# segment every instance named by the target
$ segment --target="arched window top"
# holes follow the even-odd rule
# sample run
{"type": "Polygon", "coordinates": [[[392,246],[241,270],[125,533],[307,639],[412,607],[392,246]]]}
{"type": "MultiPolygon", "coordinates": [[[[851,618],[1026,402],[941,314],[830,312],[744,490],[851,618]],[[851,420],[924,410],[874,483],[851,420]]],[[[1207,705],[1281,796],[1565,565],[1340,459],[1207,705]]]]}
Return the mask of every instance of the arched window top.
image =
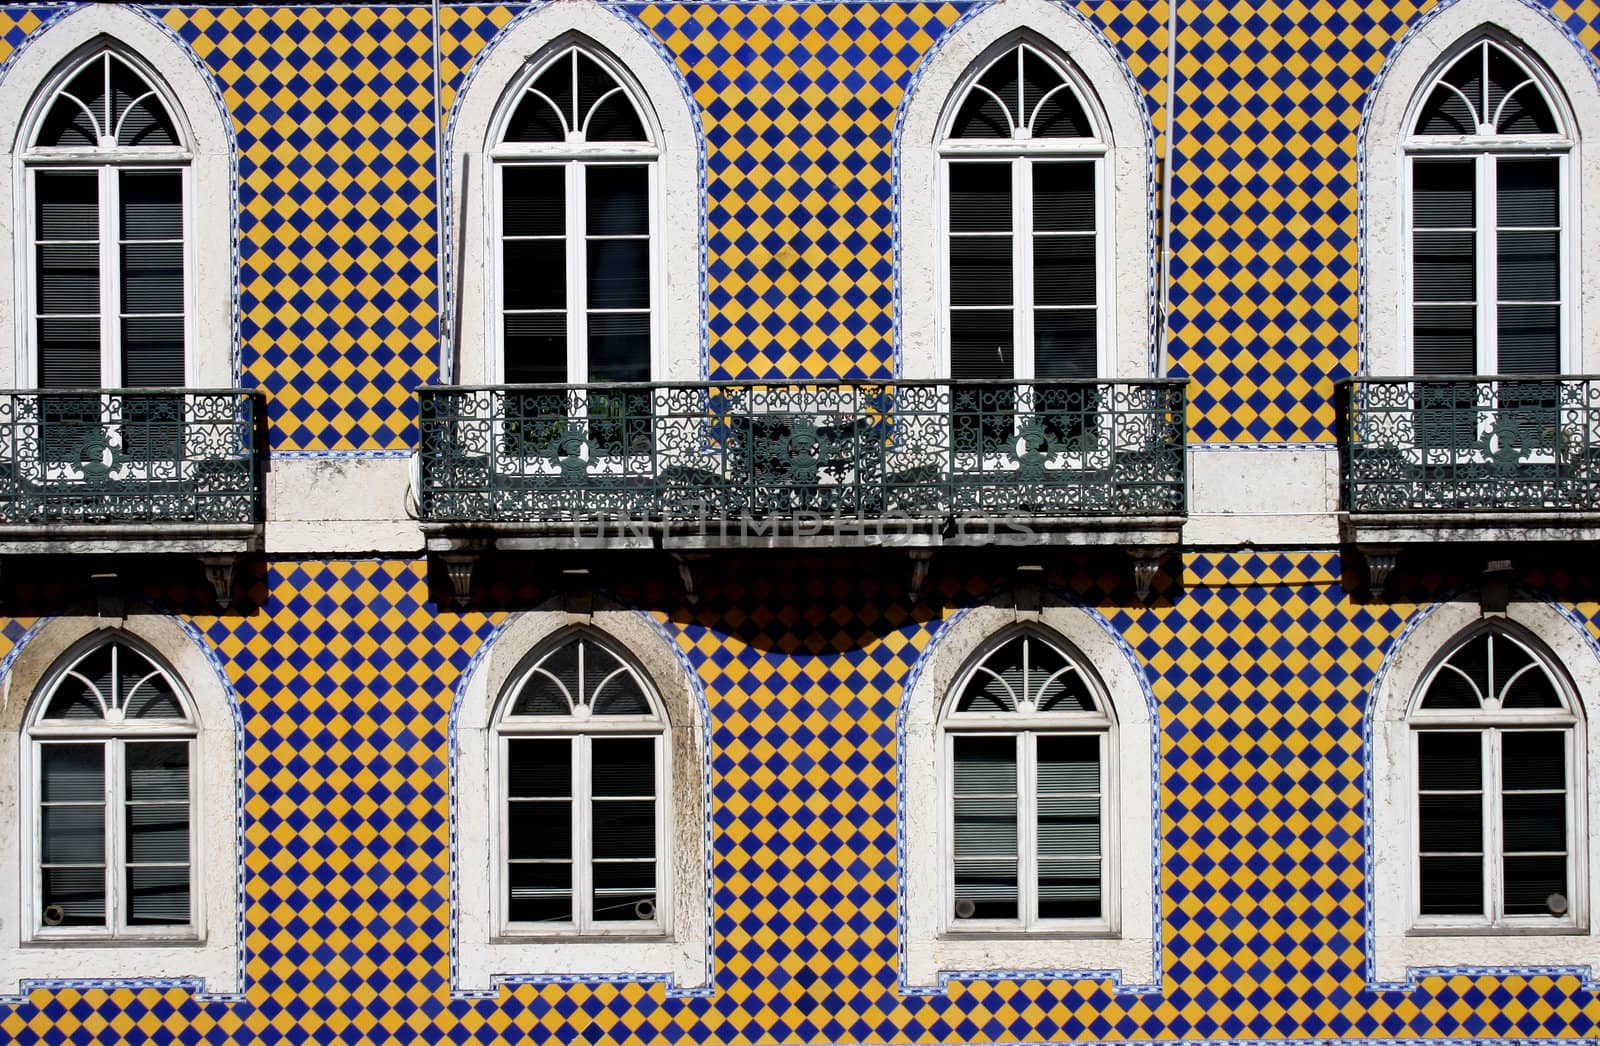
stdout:
{"type": "Polygon", "coordinates": [[[96,728],[129,724],[168,726],[186,723],[191,719],[181,688],[169,670],[121,636],[106,636],[78,651],[40,695],[34,722],[96,728]]]}
{"type": "Polygon", "coordinates": [[[557,727],[563,719],[574,725],[601,719],[659,719],[656,703],[638,671],[625,659],[591,634],[581,632],[569,635],[539,655],[525,671],[515,676],[505,704],[504,719],[531,718],[539,728],[557,727]]]}
{"type": "Polygon", "coordinates": [[[1029,44],[1019,44],[1002,52],[969,83],[954,110],[946,136],[953,140],[999,140],[1024,141],[1095,138],[1099,135],[1083,100],[1062,63],[1029,44]]]}
{"type": "Polygon", "coordinates": [[[597,143],[652,144],[653,140],[632,91],[603,59],[575,44],[560,51],[539,67],[513,104],[501,140],[509,144],[578,146],[597,143]]]}
{"type": "Polygon", "coordinates": [[[35,149],[91,149],[111,151],[135,148],[175,148],[184,146],[179,128],[152,82],[120,55],[104,49],[88,58],[61,80],[60,85],[44,99],[44,115],[38,125],[32,144],[35,149]]]}
{"type": "Polygon", "coordinates": [[[1545,657],[1505,630],[1487,629],[1470,634],[1442,659],[1419,692],[1414,713],[1420,717],[1466,713],[1478,717],[1496,713],[1517,714],[1531,712],[1571,713],[1572,709],[1563,687],[1545,657]]]}
{"type": "Polygon", "coordinates": [[[1491,137],[1558,134],[1562,131],[1553,105],[1540,81],[1526,62],[1495,41],[1483,38],[1468,46],[1453,63],[1448,64],[1429,87],[1411,133],[1416,136],[1491,137]]]}
{"type": "Polygon", "coordinates": [[[953,718],[981,715],[1008,715],[1021,719],[1027,717],[1085,716],[1100,720],[1109,718],[1099,684],[1074,656],[1052,641],[1033,631],[1021,631],[1001,640],[967,670],[954,690],[948,715],[953,718]]]}

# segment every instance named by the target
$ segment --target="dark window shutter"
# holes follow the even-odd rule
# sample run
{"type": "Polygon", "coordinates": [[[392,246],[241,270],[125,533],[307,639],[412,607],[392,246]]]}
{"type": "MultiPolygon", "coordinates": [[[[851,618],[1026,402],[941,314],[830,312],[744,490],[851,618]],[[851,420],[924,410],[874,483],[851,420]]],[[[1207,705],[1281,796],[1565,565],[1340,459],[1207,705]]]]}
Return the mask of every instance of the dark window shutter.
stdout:
{"type": "Polygon", "coordinates": [[[176,387],[184,385],[184,356],[183,177],[179,171],[124,171],[119,174],[120,200],[123,383],[125,387],[176,387]]]}
{"type": "Polygon", "coordinates": [[[40,171],[35,175],[36,267],[36,295],[39,383],[42,388],[92,388],[101,385],[100,348],[99,176],[93,171],[40,171]]]}

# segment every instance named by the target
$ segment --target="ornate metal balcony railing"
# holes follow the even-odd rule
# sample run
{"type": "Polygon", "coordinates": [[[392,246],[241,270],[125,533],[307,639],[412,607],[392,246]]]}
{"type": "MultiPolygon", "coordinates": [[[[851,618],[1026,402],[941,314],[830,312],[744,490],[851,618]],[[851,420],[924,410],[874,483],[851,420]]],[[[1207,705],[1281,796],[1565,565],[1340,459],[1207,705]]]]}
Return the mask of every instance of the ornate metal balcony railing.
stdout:
{"type": "Polygon", "coordinates": [[[262,418],[258,393],[234,390],[131,389],[0,391],[0,524],[247,524],[262,520],[259,450],[264,444],[257,428],[262,418]]]}
{"type": "Polygon", "coordinates": [[[431,388],[420,390],[421,515],[427,522],[570,522],[618,518],[673,523],[812,512],[853,516],[1128,517],[1177,516],[1185,512],[1185,388],[1181,380],[957,383],[926,381],[595,385],[431,388]]]}
{"type": "Polygon", "coordinates": [[[1339,383],[1339,418],[1345,506],[1350,512],[1425,513],[1600,511],[1600,377],[1554,376],[1363,378],[1339,383]]]}

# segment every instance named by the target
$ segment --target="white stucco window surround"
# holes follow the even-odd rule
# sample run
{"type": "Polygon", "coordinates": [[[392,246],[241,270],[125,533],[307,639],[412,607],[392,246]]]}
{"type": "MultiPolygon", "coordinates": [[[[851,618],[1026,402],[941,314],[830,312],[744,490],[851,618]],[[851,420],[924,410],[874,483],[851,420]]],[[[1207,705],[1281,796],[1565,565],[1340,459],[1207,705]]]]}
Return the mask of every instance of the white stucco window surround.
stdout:
{"type": "MultiPolygon", "coordinates": [[[[48,154],[32,148],[40,122],[67,78],[98,52],[109,52],[149,85],[175,126],[180,145],[161,151],[162,165],[183,177],[183,383],[189,387],[222,388],[237,385],[233,307],[237,281],[232,250],[236,192],[233,175],[234,146],[227,118],[191,54],[153,19],[122,5],[89,4],[63,16],[27,44],[0,79],[0,147],[6,150],[6,171],[0,178],[0,223],[13,248],[0,251],[0,388],[34,387],[38,381],[29,308],[33,251],[29,182],[40,169],[69,170],[76,163],[94,163],[92,149],[77,159],[59,148],[48,154]]],[[[103,196],[103,204],[115,204],[115,196],[103,196]]],[[[109,379],[118,378],[113,360],[109,379]]],[[[115,182],[105,179],[108,193],[115,182]]]]}
{"type": "MultiPolygon", "coordinates": [[[[505,293],[504,227],[499,209],[505,190],[500,172],[522,165],[649,165],[650,377],[657,382],[702,380],[700,301],[702,262],[701,246],[700,135],[680,78],[625,15],[590,0],[541,5],[512,23],[471,68],[466,86],[447,115],[450,208],[456,292],[451,339],[453,379],[466,385],[505,383],[505,310],[523,305],[505,293]],[[645,128],[641,142],[587,142],[583,127],[567,129],[567,143],[521,145],[507,140],[507,124],[535,79],[572,48],[597,62],[635,103],[645,128]]],[[[570,238],[586,227],[583,203],[587,177],[569,169],[566,233],[570,238]]],[[[564,308],[585,309],[582,252],[575,253],[564,308]]],[[[567,364],[581,367],[587,358],[584,346],[572,344],[569,336],[567,364]]],[[[567,328],[582,333],[583,315],[567,315],[567,328]]],[[[597,316],[590,301],[589,324],[597,316]]]]}
{"type": "MultiPolygon", "coordinates": [[[[637,611],[601,606],[591,614],[544,608],[512,616],[479,657],[453,709],[452,853],[453,941],[452,989],[468,992],[490,991],[499,984],[577,975],[666,976],[673,991],[700,988],[709,982],[707,923],[709,902],[708,807],[703,701],[672,644],[637,611]],[[568,716],[520,716],[514,729],[523,730],[545,718],[557,732],[509,736],[554,738],[609,729],[639,739],[658,737],[655,793],[659,836],[654,855],[656,903],[635,920],[598,921],[587,897],[577,898],[573,918],[541,924],[542,912],[522,921],[511,910],[508,861],[529,855],[508,853],[508,715],[536,663],[574,638],[611,652],[649,693],[654,709],[631,724],[609,725],[597,701],[593,716],[581,708],[575,725],[568,716]]],[[[580,742],[574,750],[575,823],[587,823],[585,768],[589,742],[580,742]]],[[[570,856],[579,865],[600,860],[583,834],[570,856]]],[[[574,886],[587,882],[588,869],[575,868],[574,886]]],[[[594,689],[593,678],[572,691],[594,689]]]]}
{"type": "MultiPolygon", "coordinates": [[[[1159,854],[1153,812],[1153,729],[1150,698],[1137,666],[1090,610],[1056,605],[1034,613],[985,604],[955,617],[925,655],[901,712],[902,761],[898,772],[902,819],[902,976],[908,988],[940,988],[949,978],[1004,973],[1071,976],[1075,971],[1113,977],[1123,987],[1155,984],[1157,973],[1153,882],[1159,854]],[[948,762],[951,731],[968,729],[943,713],[953,692],[997,642],[1019,635],[1035,636],[1061,650],[1091,677],[1090,690],[1110,703],[1101,716],[1111,725],[1087,729],[1110,739],[1105,753],[1100,848],[1103,855],[1102,907],[1097,916],[1079,920],[1030,919],[1013,926],[958,917],[951,878],[952,832],[948,762]]],[[[1044,721],[1029,729],[1059,734],[1063,727],[1044,721]]]]}
{"type": "MultiPolygon", "coordinates": [[[[1592,321],[1600,304],[1600,169],[1591,156],[1600,145],[1600,94],[1592,61],[1547,12],[1519,0],[1454,0],[1429,13],[1389,59],[1364,114],[1362,149],[1364,372],[1376,376],[1406,376],[1418,372],[1413,343],[1413,304],[1463,300],[1464,290],[1432,285],[1421,303],[1413,286],[1413,213],[1417,162],[1479,159],[1477,202],[1477,372],[1504,372],[1509,369],[1496,351],[1495,298],[1521,299],[1525,294],[1496,290],[1494,237],[1508,235],[1493,223],[1495,157],[1543,160],[1559,165],[1559,270],[1557,291],[1535,295],[1559,302],[1560,370],[1565,373],[1592,373],[1600,368],[1600,330],[1592,321]],[[1528,89],[1547,100],[1555,127],[1547,133],[1507,133],[1507,128],[1484,123],[1475,135],[1418,134],[1419,118],[1441,76],[1483,40],[1506,51],[1534,82],[1528,89]]],[[[1437,226],[1442,218],[1420,219],[1437,226]]]]}
{"type": "MultiPolygon", "coordinates": [[[[899,371],[906,378],[936,379],[950,377],[950,301],[946,260],[949,218],[946,198],[952,121],[971,84],[1003,53],[1024,44],[1058,66],[1082,102],[1094,131],[1080,148],[1063,141],[1064,152],[1046,151],[1037,158],[1071,157],[1073,148],[1094,149],[1079,158],[1098,157],[1098,320],[1100,347],[1097,368],[1100,377],[1151,377],[1153,229],[1148,124],[1141,101],[1113,50],[1079,16],[1047,0],[1001,0],[982,9],[922,61],[914,88],[898,113],[896,130],[897,216],[899,371]]],[[[1025,131],[1011,140],[960,144],[960,155],[981,161],[992,150],[997,163],[1007,156],[1031,157],[1037,151],[1025,131]]],[[[1017,346],[1019,362],[1033,359],[1032,346],[1017,346]]],[[[1018,226],[1018,243],[1024,243],[1027,230],[1018,226]]]]}
{"type": "MultiPolygon", "coordinates": [[[[1600,938],[1593,913],[1600,889],[1600,865],[1590,854],[1593,825],[1600,825],[1600,739],[1594,734],[1600,709],[1600,657],[1580,626],[1549,603],[1514,600],[1503,616],[1485,615],[1476,600],[1462,599],[1423,610],[1388,656],[1371,698],[1368,825],[1369,978],[1381,984],[1407,983],[1413,969],[1581,967],[1600,971],[1600,938]],[[1518,813],[1521,825],[1508,822],[1500,797],[1531,788],[1564,793],[1565,903],[1546,912],[1505,911],[1508,893],[1502,893],[1500,855],[1527,851],[1528,820],[1539,813],[1518,813]],[[1534,663],[1522,670],[1542,688],[1555,688],[1545,708],[1526,699],[1486,702],[1487,713],[1477,713],[1466,699],[1422,702],[1442,673],[1462,687],[1461,653],[1486,632],[1522,662],[1531,653],[1534,663]],[[1419,899],[1423,853],[1459,849],[1484,853],[1484,914],[1466,916],[1426,911],[1419,899]],[[1424,839],[1422,803],[1441,789],[1481,793],[1483,837],[1461,847],[1424,839]],[[1456,739],[1472,737],[1482,733],[1481,781],[1423,782],[1421,737],[1445,733],[1456,739]],[[1496,752],[1514,737],[1565,738],[1566,767],[1543,767],[1541,774],[1561,776],[1560,784],[1513,782],[1509,754],[1503,769],[1496,752]]],[[[1502,687],[1512,671],[1489,669],[1502,687]]]]}
{"type": "MultiPolygon", "coordinates": [[[[238,796],[240,755],[231,687],[212,661],[176,619],[150,612],[117,619],[83,616],[50,618],[27,638],[0,684],[0,814],[7,836],[21,842],[0,865],[0,994],[15,993],[27,982],[141,983],[199,980],[206,995],[232,994],[242,990],[238,796]],[[130,741],[164,722],[174,723],[189,751],[188,858],[190,901],[188,926],[52,927],[39,907],[40,710],[34,705],[85,652],[111,638],[152,660],[177,688],[186,713],[182,719],[134,723],[130,741]]],[[[117,839],[106,857],[120,880],[122,864],[148,860],[133,852],[122,853],[117,839]]],[[[77,743],[58,728],[87,720],[52,719],[58,741],[77,743]]],[[[123,791],[122,780],[111,780],[118,805],[141,797],[123,791]]],[[[112,808],[107,817],[135,816],[112,808]]],[[[170,813],[169,807],[146,808],[157,814],[170,813]]]]}

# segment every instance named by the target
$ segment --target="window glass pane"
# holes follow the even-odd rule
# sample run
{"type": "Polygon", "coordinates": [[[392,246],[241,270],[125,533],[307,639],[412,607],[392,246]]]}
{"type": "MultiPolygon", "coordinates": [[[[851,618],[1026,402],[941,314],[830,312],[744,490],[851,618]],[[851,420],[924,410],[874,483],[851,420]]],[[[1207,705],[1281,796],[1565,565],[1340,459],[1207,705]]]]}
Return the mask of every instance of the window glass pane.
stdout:
{"type": "Polygon", "coordinates": [[[83,744],[48,743],[40,745],[40,783],[42,800],[47,803],[64,802],[102,802],[104,797],[104,745],[95,743],[83,744]]]}
{"type": "Polygon", "coordinates": [[[41,905],[45,909],[57,906],[63,909],[64,917],[58,922],[52,922],[45,912],[45,924],[65,926],[104,926],[106,919],[105,890],[105,870],[101,867],[82,867],[78,868],[46,868],[41,870],[41,905]]]}
{"type": "Polygon", "coordinates": [[[1018,917],[1018,897],[1017,866],[1015,861],[959,861],[955,863],[954,884],[955,914],[957,919],[1013,919],[1018,917]]]}
{"type": "Polygon", "coordinates": [[[1413,223],[1418,228],[1444,229],[1473,229],[1476,225],[1475,182],[1476,178],[1474,161],[1469,159],[1418,159],[1413,161],[1413,223]]]}
{"type": "Polygon", "coordinates": [[[1502,807],[1504,842],[1507,853],[1564,853],[1566,849],[1566,805],[1564,792],[1536,792],[1504,795],[1502,807]]]}
{"type": "Polygon", "coordinates": [[[186,925],[190,920],[190,874],[188,866],[173,867],[130,867],[127,872],[127,887],[129,895],[128,922],[132,925],[186,925]]]}
{"type": "Polygon", "coordinates": [[[656,805],[654,800],[636,800],[596,799],[592,805],[592,838],[593,854],[596,859],[613,858],[654,858],[656,851],[656,805]]]}
{"type": "Polygon", "coordinates": [[[649,230],[648,167],[641,165],[613,165],[591,164],[584,167],[586,183],[586,226],[588,235],[623,235],[648,236],[649,230]]]}
{"type": "Polygon", "coordinates": [[[37,249],[37,307],[40,314],[73,315],[96,315],[99,309],[99,266],[98,245],[91,243],[41,243],[37,249]]]}
{"type": "Polygon", "coordinates": [[[1451,654],[1444,665],[1437,672],[1422,702],[1422,707],[1428,709],[1457,709],[1478,708],[1481,703],[1481,696],[1492,693],[1493,689],[1489,676],[1489,651],[1491,638],[1489,634],[1483,634],[1473,639],[1451,654]]]}
{"type": "Polygon", "coordinates": [[[104,859],[104,805],[46,805],[41,807],[41,863],[48,865],[64,864],[69,865],[100,864],[104,859]]]}
{"type": "MultiPolygon", "coordinates": [[[[1038,710],[1042,712],[1095,712],[1097,705],[1081,673],[1074,670],[1042,672],[1031,682],[1035,690],[1038,710]]],[[[1059,413],[1082,414],[1085,397],[1071,393],[1085,391],[1075,387],[1071,389],[1039,389],[1041,410],[1047,410],[1059,417],[1059,413]]],[[[1084,424],[1080,421],[1066,423],[1081,432],[1084,424]]]]}
{"type": "Polygon", "coordinates": [[[1097,794],[1101,788],[1100,747],[1101,734],[1079,734],[1075,735],[1042,735],[1036,738],[1038,787],[1042,796],[1065,794],[1097,794]]]}
{"type": "Polygon", "coordinates": [[[1094,237],[1077,235],[1039,235],[1033,239],[1034,287],[1035,304],[1041,306],[1095,305],[1097,298],[1096,244],[1094,237]]]}
{"type": "Polygon", "coordinates": [[[1043,309],[1035,311],[1035,375],[1042,379],[1079,379],[1095,377],[1097,370],[1096,311],[1092,309],[1043,309]]]}
{"type": "Polygon", "coordinates": [[[950,284],[951,302],[955,305],[1010,305],[1013,297],[1013,243],[1010,236],[969,236],[963,235],[950,238],[950,284]]]}
{"type": "Polygon", "coordinates": [[[1098,796],[1041,796],[1038,803],[1038,850],[1041,858],[1083,858],[1100,856],[1101,836],[1100,814],[1101,804],[1098,796]]]}
{"type": "Polygon", "coordinates": [[[502,227],[505,236],[563,236],[565,232],[566,175],[563,167],[552,165],[508,166],[502,168],[502,227]]]}
{"type": "Polygon", "coordinates": [[[1499,238],[1498,263],[1498,293],[1501,301],[1554,301],[1560,298],[1559,277],[1559,234],[1555,232],[1531,231],[1502,231],[1499,238]]]}
{"type": "Polygon", "coordinates": [[[1452,66],[1441,79],[1441,84],[1432,91],[1417,122],[1416,133],[1426,135],[1475,135],[1483,108],[1483,58],[1481,47],[1473,47],[1452,66]]]}
{"type": "Polygon", "coordinates": [[[41,318],[38,322],[41,388],[95,388],[100,386],[100,326],[97,318],[41,318]]]}
{"type": "Polygon", "coordinates": [[[510,859],[570,859],[572,855],[572,813],[570,800],[529,800],[512,798],[508,804],[508,827],[507,854],[510,859]]]}
{"type": "Polygon", "coordinates": [[[1565,733],[1558,731],[1515,731],[1502,734],[1503,783],[1507,790],[1566,789],[1566,774],[1565,733]]]}
{"type": "Polygon", "coordinates": [[[126,833],[127,859],[133,863],[187,863],[189,856],[189,809],[187,804],[130,804],[126,811],[126,833]]]}
{"type": "Polygon", "coordinates": [[[588,317],[589,333],[589,381],[598,383],[619,382],[641,382],[650,380],[650,316],[645,313],[609,314],[592,312],[588,317]]]}
{"type": "Polygon", "coordinates": [[[109,131],[106,104],[104,56],[95,56],[63,89],[60,97],[52,105],[38,133],[36,144],[41,147],[97,147],[102,129],[109,131]]]}
{"type": "Polygon", "coordinates": [[[951,312],[951,376],[956,382],[977,379],[1011,379],[1015,377],[1013,342],[1014,338],[1013,315],[1011,309],[979,310],[958,309],[951,312]]]}
{"type": "Polygon", "coordinates": [[[515,922],[569,922],[573,919],[572,904],[571,867],[570,863],[511,863],[508,868],[508,885],[509,893],[508,918],[515,922]]]}
{"type": "Polygon", "coordinates": [[[1038,915],[1045,919],[1098,918],[1101,914],[1101,862],[1097,860],[1041,861],[1039,872],[1038,915]]]}
{"type": "Polygon", "coordinates": [[[505,377],[508,383],[520,384],[563,383],[567,381],[566,337],[566,314],[562,312],[513,314],[505,316],[505,377]]]}
{"type": "Polygon", "coordinates": [[[613,862],[596,862],[593,868],[594,891],[593,902],[595,920],[602,922],[623,922],[646,921],[654,918],[656,897],[655,866],[653,861],[623,863],[613,862]]]}
{"type": "Polygon", "coordinates": [[[1471,374],[1478,372],[1476,352],[1476,310],[1472,305],[1460,306],[1417,306],[1414,310],[1414,329],[1413,344],[1414,370],[1418,375],[1471,374]]]}
{"type": "Polygon", "coordinates": [[[1092,136],[1093,130],[1086,112],[1075,91],[1058,77],[1054,84],[1045,91],[1035,93],[1033,87],[1029,88],[1029,103],[1033,108],[1030,118],[1032,122],[1031,138],[1080,138],[1092,136]]]}
{"type": "Polygon", "coordinates": [[[1419,838],[1422,852],[1438,853],[1479,853],[1482,848],[1482,797],[1478,792],[1465,793],[1423,794],[1419,796],[1419,838]]]}
{"type": "Polygon", "coordinates": [[[183,209],[183,174],[179,171],[122,171],[118,173],[121,214],[121,238],[126,241],[182,241],[184,234],[183,209]]]}
{"type": "Polygon", "coordinates": [[[1012,137],[1012,129],[1009,115],[1001,102],[987,91],[974,89],[965,98],[951,126],[951,137],[971,139],[1003,139],[1012,137]]]}
{"type": "Polygon", "coordinates": [[[1418,734],[1419,772],[1419,788],[1423,791],[1479,791],[1482,786],[1482,735],[1475,732],[1449,732],[1427,731],[1418,734]]]}
{"type": "Polygon", "coordinates": [[[646,240],[591,240],[586,244],[588,306],[592,309],[648,309],[651,303],[649,244],[646,240]]]}
{"type": "Polygon", "coordinates": [[[642,120],[630,96],[625,93],[617,93],[606,99],[591,111],[585,133],[585,140],[593,142],[642,142],[650,140],[642,120]]]}
{"type": "Polygon", "coordinates": [[[513,738],[507,741],[507,774],[508,796],[515,797],[569,798],[572,793],[572,741],[566,738],[554,739],[513,738]]]}
{"type": "Polygon", "coordinates": [[[1017,853],[1017,805],[1014,797],[994,798],[978,798],[957,796],[954,800],[954,846],[956,859],[1016,858],[1017,853]]]}
{"type": "MultiPolygon", "coordinates": [[[[125,716],[132,719],[185,718],[183,709],[169,681],[162,674],[154,674],[141,679],[137,676],[123,680],[125,716]]],[[[181,421],[181,403],[174,403],[165,397],[154,397],[147,402],[152,409],[144,413],[142,419],[158,425],[181,421]],[[171,411],[155,409],[172,403],[171,411]]]]}
{"type": "Polygon", "coordinates": [[[591,754],[593,770],[593,794],[597,796],[618,797],[651,797],[655,796],[656,778],[655,763],[656,739],[648,738],[594,738],[591,743],[591,754]]]}
{"type": "Polygon", "coordinates": [[[1505,909],[1507,915],[1551,915],[1550,898],[1554,895],[1561,895],[1564,899],[1568,895],[1566,872],[1567,861],[1565,856],[1506,856],[1503,866],[1505,885],[1505,909]]]}
{"type": "Polygon", "coordinates": [[[1498,224],[1502,228],[1558,228],[1560,224],[1560,160],[1554,159],[1500,158],[1496,163],[1498,224]]]}
{"type": "Polygon", "coordinates": [[[1560,371],[1560,307],[1556,305],[1502,305],[1498,312],[1498,372],[1505,374],[1554,374],[1560,371]]]}
{"type": "MultiPolygon", "coordinates": [[[[592,704],[595,715],[648,715],[651,711],[649,701],[633,673],[618,667],[593,666],[590,671],[599,678],[592,681],[592,704]]],[[[651,416],[649,397],[630,396],[597,397],[590,400],[590,418],[601,415],[620,418],[627,422],[644,422],[651,416]]]]}
{"type": "Polygon", "coordinates": [[[1418,302],[1469,303],[1476,300],[1476,272],[1475,235],[1472,231],[1428,230],[1418,229],[1413,238],[1414,297],[1418,302]]]}
{"type": "Polygon", "coordinates": [[[1033,224],[1035,232],[1068,232],[1091,233],[1096,230],[1095,162],[1037,162],[1032,165],[1033,205],[1033,224]]]}
{"type": "Polygon", "coordinates": [[[123,382],[126,387],[180,387],[184,385],[183,354],[183,317],[148,317],[126,318],[122,321],[122,338],[123,382]]]}
{"type": "Polygon", "coordinates": [[[190,786],[189,763],[189,743],[184,741],[164,742],[128,742],[124,750],[127,796],[130,801],[143,802],[151,801],[188,802],[190,786]]]}
{"type": "Polygon", "coordinates": [[[504,282],[504,303],[507,310],[542,309],[560,310],[566,307],[566,246],[564,240],[506,240],[503,244],[504,282]]]}
{"type": "Polygon", "coordinates": [[[953,749],[953,779],[955,795],[988,795],[1015,796],[1017,786],[1016,755],[1017,738],[1013,735],[987,736],[956,735],[951,738],[953,749]]]}
{"type": "Polygon", "coordinates": [[[1478,856],[1454,857],[1437,857],[1423,856],[1420,861],[1421,902],[1420,909],[1423,915],[1483,914],[1482,858],[1478,856]]]}
{"type": "Polygon", "coordinates": [[[125,313],[182,313],[184,308],[182,244],[163,244],[131,243],[122,246],[122,308],[125,313]]]}
{"type": "Polygon", "coordinates": [[[1558,130],[1550,107],[1526,69],[1502,49],[1490,43],[1487,115],[1494,121],[1496,132],[1503,134],[1551,134],[1558,130]]]}
{"type": "Polygon", "coordinates": [[[955,232],[1008,232],[1012,230],[1012,166],[1006,163],[973,163],[962,162],[949,164],[950,193],[949,210],[950,231],[955,232]]]}
{"type": "Polygon", "coordinates": [[[581,646],[580,641],[570,641],[555,649],[541,659],[535,669],[529,676],[512,709],[513,715],[567,715],[573,706],[583,704],[585,695],[581,691],[579,681],[581,646]]]}

